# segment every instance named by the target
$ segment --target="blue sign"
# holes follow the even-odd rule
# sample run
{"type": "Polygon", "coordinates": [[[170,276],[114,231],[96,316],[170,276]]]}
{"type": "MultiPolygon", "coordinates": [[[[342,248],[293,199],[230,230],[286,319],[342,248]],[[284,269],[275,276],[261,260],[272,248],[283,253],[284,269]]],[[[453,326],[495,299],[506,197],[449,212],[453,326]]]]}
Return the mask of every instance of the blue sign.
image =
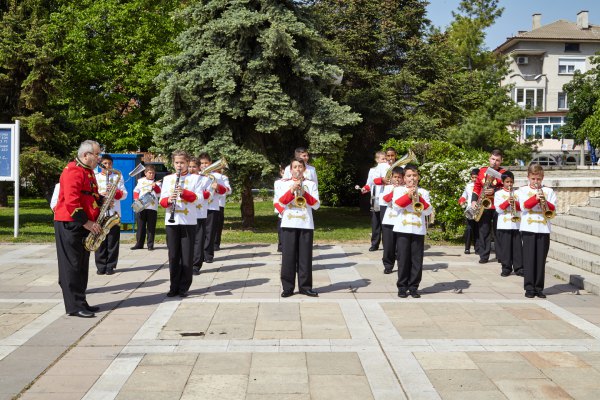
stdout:
{"type": "Polygon", "coordinates": [[[13,176],[12,165],[13,165],[12,150],[13,134],[12,129],[8,128],[0,128],[0,177],[4,180],[8,179],[12,180],[13,176]]]}

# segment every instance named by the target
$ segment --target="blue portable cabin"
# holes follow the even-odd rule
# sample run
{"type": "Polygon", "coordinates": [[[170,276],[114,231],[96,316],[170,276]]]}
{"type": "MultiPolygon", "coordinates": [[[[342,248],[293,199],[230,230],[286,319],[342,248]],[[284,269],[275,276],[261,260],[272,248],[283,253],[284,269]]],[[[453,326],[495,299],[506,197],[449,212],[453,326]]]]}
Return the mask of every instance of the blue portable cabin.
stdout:
{"type": "Polygon", "coordinates": [[[141,163],[141,154],[127,154],[109,153],[113,159],[113,168],[121,172],[128,195],[126,199],[121,201],[121,224],[135,224],[135,214],[131,206],[133,202],[133,191],[137,183],[137,176],[131,177],[128,174],[135,169],[137,165],[141,163]]]}

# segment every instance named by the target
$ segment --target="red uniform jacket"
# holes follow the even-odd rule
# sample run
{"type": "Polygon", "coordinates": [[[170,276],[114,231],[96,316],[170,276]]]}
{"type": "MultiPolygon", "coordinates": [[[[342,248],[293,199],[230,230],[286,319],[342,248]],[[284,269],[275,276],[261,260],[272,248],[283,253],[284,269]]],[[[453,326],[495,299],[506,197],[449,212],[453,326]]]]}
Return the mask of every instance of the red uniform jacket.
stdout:
{"type": "Polygon", "coordinates": [[[100,198],[98,191],[98,187],[93,169],[84,164],[77,159],[66,166],[60,177],[60,188],[58,200],[55,210],[54,220],[69,222],[74,221],[83,225],[89,220],[96,221],[99,215],[100,208],[98,203],[100,198]]]}
{"type": "MultiPolygon", "coordinates": [[[[474,184],[473,192],[471,201],[477,201],[482,191],[486,176],[486,172],[489,167],[482,167],[474,184]]],[[[498,179],[495,179],[491,187],[497,190],[502,189],[503,185],[502,180],[498,179]]],[[[494,204],[494,194],[490,197],[488,196],[492,203],[491,209],[495,209],[494,204]]],[[[497,171],[502,175],[507,170],[501,168],[497,171]]]]}

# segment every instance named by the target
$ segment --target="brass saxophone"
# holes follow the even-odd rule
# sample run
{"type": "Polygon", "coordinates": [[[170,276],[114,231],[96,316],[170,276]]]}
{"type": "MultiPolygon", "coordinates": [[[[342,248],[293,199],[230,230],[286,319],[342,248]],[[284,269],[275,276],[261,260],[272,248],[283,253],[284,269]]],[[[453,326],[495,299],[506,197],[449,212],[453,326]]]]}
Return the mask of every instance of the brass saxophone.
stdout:
{"type": "Polygon", "coordinates": [[[554,210],[550,210],[547,204],[547,201],[544,194],[541,184],[538,184],[537,187],[537,192],[538,190],[540,208],[541,208],[545,219],[552,219],[556,216],[556,212],[554,210]]]}
{"type": "Polygon", "coordinates": [[[97,250],[105,239],[112,227],[120,223],[120,217],[118,213],[115,213],[111,215],[109,213],[110,206],[114,199],[118,185],[123,175],[117,170],[113,169],[111,170],[107,170],[107,181],[109,173],[113,173],[118,176],[112,184],[111,188],[104,198],[103,204],[100,210],[99,218],[96,222],[100,225],[101,229],[100,233],[96,234],[92,232],[89,233],[84,242],[84,248],[88,251],[92,252],[97,250]]]}
{"type": "Polygon", "coordinates": [[[471,219],[477,221],[479,221],[481,218],[485,209],[489,209],[492,205],[492,201],[485,196],[485,191],[492,187],[492,182],[498,177],[494,175],[499,175],[496,171],[488,169],[490,173],[486,173],[485,180],[484,184],[481,191],[475,206],[473,207],[469,207],[465,210],[464,214],[467,219],[471,219]]]}
{"type": "Polygon", "coordinates": [[[515,205],[514,189],[512,188],[511,188],[509,196],[509,202],[511,209],[511,222],[516,223],[520,222],[521,219],[517,212],[515,205]]]}

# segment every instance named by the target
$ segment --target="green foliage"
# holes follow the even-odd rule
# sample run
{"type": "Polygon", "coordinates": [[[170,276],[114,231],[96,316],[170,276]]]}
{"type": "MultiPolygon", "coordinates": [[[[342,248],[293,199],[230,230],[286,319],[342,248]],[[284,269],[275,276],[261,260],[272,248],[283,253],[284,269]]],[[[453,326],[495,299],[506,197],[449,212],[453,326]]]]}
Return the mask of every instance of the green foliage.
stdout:
{"type": "Polygon", "coordinates": [[[58,183],[60,174],[65,165],[64,161],[50,155],[46,152],[35,148],[24,148],[20,156],[20,177],[39,192],[35,193],[44,197],[49,200],[51,198],[55,184],[58,183]]]}
{"type": "Polygon", "coordinates": [[[400,155],[407,153],[408,149],[412,149],[418,159],[421,178],[419,185],[430,191],[431,200],[435,210],[434,220],[435,224],[441,227],[443,239],[453,239],[464,226],[463,209],[459,206],[458,201],[470,177],[470,172],[473,168],[487,165],[489,153],[477,150],[465,150],[442,141],[420,142],[399,141],[395,139],[389,139],[381,148],[394,147],[400,155]]]}
{"type": "Polygon", "coordinates": [[[311,161],[318,173],[318,177],[319,183],[318,187],[320,200],[323,205],[332,206],[348,205],[348,199],[357,199],[358,196],[354,186],[352,175],[348,170],[344,169],[340,162],[333,162],[329,161],[323,157],[317,157],[311,161]]]}

